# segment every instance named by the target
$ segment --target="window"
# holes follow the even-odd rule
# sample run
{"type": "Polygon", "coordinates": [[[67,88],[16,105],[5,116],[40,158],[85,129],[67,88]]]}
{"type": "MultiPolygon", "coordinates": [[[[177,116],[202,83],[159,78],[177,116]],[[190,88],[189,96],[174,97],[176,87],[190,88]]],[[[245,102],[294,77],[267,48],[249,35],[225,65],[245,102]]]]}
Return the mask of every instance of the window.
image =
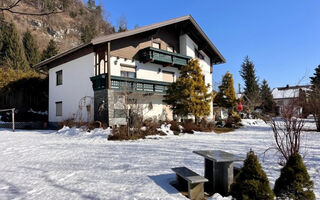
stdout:
{"type": "Polygon", "coordinates": [[[160,43],[156,42],[152,42],[152,47],[159,49],[160,49],[160,43]]]}
{"type": "Polygon", "coordinates": [[[121,70],[120,68],[121,74],[121,76],[124,77],[132,78],[136,78],[136,67],[134,66],[127,65],[123,64],[119,64],[121,65],[121,70]]]}
{"type": "Polygon", "coordinates": [[[167,51],[172,52],[174,52],[174,48],[170,46],[168,46],[167,49],[167,51]]]}
{"type": "Polygon", "coordinates": [[[204,58],[204,57],[200,52],[199,50],[195,48],[195,57],[203,60],[204,58]]]}
{"type": "Polygon", "coordinates": [[[61,102],[56,102],[56,116],[62,116],[62,102],[60,101],[61,102]]]}
{"type": "Polygon", "coordinates": [[[56,85],[62,85],[62,70],[58,71],[56,73],[56,85]]]}

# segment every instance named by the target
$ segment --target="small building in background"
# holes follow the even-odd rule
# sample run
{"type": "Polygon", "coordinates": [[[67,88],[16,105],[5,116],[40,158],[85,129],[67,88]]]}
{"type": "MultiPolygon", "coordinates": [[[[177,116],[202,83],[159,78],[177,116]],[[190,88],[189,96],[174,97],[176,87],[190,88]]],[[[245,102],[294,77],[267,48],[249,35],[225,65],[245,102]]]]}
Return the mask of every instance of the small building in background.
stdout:
{"type": "Polygon", "coordinates": [[[273,89],[272,92],[273,97],[276,104],[276,114],[279,115],[283,112],[284,108],[294,103],[295,109],[296,110],[298,115],[302,114],[303,113],[303,109],[298,103],[299,98],[303,90],[305,92],[309,90],[310,90],[311,86],[309,85],[301,85],[291,86],[287,85],[286,87],[278,87],[273,89]]]}

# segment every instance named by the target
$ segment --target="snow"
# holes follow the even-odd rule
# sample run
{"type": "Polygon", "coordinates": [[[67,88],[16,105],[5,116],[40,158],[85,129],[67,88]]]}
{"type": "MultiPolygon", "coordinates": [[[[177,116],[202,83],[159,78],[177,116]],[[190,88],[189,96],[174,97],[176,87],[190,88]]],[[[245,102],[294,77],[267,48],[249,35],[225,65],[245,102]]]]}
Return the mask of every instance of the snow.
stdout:
{"type": "Polygon", "coordinates": [[[48,111],[34,111],[33,109],[29,109],[28,112],[37,114],[42,115],[48,115],[48,111]]]}
{"type": "MultiPolygon", "coordinates": [[[[185,166],[202,175],[204,171],[204,161],[202,157],[191,152],[195,150],[208,150],[213,149],[226,151],[244,157],[248,151],[252,148],[258,156],[263,168],[268,176],[272,187],[280,172],[280,167],[277,163],[279,155],[274,151],[268,151],[264,156],[263,152],[274,143],[271,128],[260,120],[243,120],[244,127],[232,132],[223,134],[207,133],[183,134],[179,136],[172,135],[164,136],[158,138],[132,141],[109,141],[105,139],[111,130],[96,129],[90,132],[82,128],[64,128],[58,131],[41,130],[35,131],[17,130],[14,134],[8,129],[0,129],[0,199],[125,199],[169,199],[187,199],[169,184],[175,179],[175,175],[170,169],[174,167],[185,166]]],[[[315,132],[308,132],[302,135],[308,149],[302,148],[305,153],[304,160],[310,175],[315,185],[314,190],[318,199],[320,198],[320,134],[315,132]]],[[[232,198],[216,194],[209,199],[216,200],[228,200],[232,198]]]]}
{"type": "Polygon", "coordinates": [[[88,131],[85,127],[79,128],[74,127],[70,128],[66,126],[64,126],[64,127],[56,132],[56,134],[60,135],[77,137],[90,138],[102,138],[107,139],[108,137],[111,133],[111,129],[109,128],[105,130],[101,128],[97,128],[91,131],[88,131]]]}
{"type": "Polygon", "coordinates": [[[172,124],[162,124],[160,128],[157,130],[160,131],[168,135],[174,135],[173,131],[170,129],[171,125],[172,124]]]}
{"type": "Polygon", "coordinates": [[[275,88],[272,90],[272,94],[274,99],[290,98],[294,98],[299,96],[299,91],[300,89],[306,91],[310,90],[308,86],[300,86],[302,87],[285,88],[280,88],[282,89],[275,88]]]}

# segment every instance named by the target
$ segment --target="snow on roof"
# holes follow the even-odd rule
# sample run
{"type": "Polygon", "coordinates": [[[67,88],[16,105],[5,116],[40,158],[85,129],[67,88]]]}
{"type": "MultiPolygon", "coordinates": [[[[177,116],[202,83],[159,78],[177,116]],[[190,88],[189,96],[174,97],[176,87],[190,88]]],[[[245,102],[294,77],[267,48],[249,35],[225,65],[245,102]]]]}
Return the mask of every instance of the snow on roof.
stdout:
{"type": "Polygon", "coordinates": [[[300,89],[305,91],[309,90],[310,86],[295,86],[293,87],[283,87],[275,88],[272,90],[272,94],[274,99],[292,98],[296,98],[299,97],[299,93],[300,89]]]}

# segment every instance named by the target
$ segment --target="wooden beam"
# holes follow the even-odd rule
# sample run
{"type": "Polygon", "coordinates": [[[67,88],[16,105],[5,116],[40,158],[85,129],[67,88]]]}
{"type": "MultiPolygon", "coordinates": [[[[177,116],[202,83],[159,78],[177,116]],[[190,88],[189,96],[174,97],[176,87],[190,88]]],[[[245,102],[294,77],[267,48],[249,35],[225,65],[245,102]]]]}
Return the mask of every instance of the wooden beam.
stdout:
{"type": "Polygon", "coordinates": [[[111,41],[107,42],[107,74],[108,72],[107,80],[107,89],[111,89],[111,77],[110,62],[111,64],[110,60],[110,56],[111,58],[110,53],[110,42],[111,41]]]}

